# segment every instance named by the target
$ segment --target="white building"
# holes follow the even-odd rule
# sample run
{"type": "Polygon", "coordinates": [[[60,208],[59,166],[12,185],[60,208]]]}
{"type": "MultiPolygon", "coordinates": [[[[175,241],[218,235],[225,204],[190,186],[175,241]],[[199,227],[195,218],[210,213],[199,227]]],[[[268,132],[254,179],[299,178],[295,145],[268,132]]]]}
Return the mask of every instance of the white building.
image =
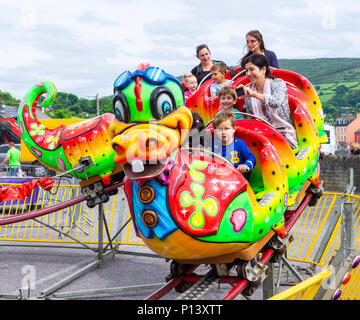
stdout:
{"type": "Polygon", "coordinates": [[[327,135],[328,138],[328,142],[324,144],[321,144],[321,151],[326,155],[330,154],[334,154],[334,153],[336,149],[336,140],[335,127],[328,124],[324,124],[324,130],[327,135]]]}

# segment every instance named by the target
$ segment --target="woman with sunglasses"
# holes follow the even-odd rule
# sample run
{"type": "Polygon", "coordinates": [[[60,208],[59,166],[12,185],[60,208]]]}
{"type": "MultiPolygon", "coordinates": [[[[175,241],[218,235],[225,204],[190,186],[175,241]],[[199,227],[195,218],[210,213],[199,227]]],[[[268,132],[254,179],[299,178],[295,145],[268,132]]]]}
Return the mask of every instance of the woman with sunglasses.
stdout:
{"type": "Polygon", "coordinates": [[[246,44],[248,49],[248,53],[241,59],[240,65],[244,68],[243,62],[251,55],[254,54],[260,54],[265,55],[268,60],[270,67],[279,68],[279,63],[276,54],[272,51],[265,49],[265,47],[262,34],[257,30],[251,30],[253,31],[249,31],[246,35],[246,44]]]}

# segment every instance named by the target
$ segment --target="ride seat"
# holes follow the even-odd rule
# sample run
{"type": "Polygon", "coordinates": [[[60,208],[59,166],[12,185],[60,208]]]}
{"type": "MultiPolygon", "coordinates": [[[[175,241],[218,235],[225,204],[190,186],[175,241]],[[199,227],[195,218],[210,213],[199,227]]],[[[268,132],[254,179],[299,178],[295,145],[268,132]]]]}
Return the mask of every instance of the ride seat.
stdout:
{"type": "Polygon", "coordinates": [[[184,81],[182,81],[181,84],[182,87],[184,92],[188,89],[187,88],[184,81]]]}
{"type": "MultiPolygon", "coordinates": [[[[264,206],[268,204],[276,195],[277,189],[281,187],[280,182],[287,181],[286,171],[283,167],[279,156],[276,150],[265,136],[260,134],[249,128],[247,129],[236,126],[235,137],[243,140],[254,155],[256,159],[256,164],[250,173],[249,184],[256,198],[259,202],[259,205],[264,206]]],[[[207,132],[214,135],[212,125],[210,125],[207,130],[207,132]]],[[[240,122],[245,120],[236,120],[240,122]]]]}

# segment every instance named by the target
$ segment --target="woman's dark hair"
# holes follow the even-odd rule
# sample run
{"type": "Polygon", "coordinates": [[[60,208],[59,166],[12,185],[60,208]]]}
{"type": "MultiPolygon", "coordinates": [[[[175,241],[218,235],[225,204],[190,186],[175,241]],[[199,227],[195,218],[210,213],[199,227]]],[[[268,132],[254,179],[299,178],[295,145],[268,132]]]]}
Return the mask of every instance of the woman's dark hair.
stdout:
{"type": "Polygon", "coordinates": [[[252,54],[244,60],[243,67],[243,69],[248,62],[252,63],[261,69],[266,66],[266,70],[265,77],[268,78],[274,79],[274,75],[273,77],[269,64],[269,63],[267,59],[264,55],[260,54],[252,54]]]}
{"type": "MultiPolygon", "coordinates": [[[[249,36],[253,37],[259,41],[260,43],[260,49],[264,52],[266,51],[262,34],[257,30],[250,30],[246,35],[246,37],[249,36]]],[[[254,54],[249,50],[248,49],[248,53],[241,59],[240,64],[243,68],[244,66],[244,64],[243,63],[247,57],[248,58],[250,55],[254,54]]]]}
{"type": "Polygon", "coordinates": [[[207,45],[205,44],[200,44],[202,45],[198,45],[196,48],[196,57],[200,56],[199,55],[199,51],[200,51],[205,48],[211,53],[207,45]]]}

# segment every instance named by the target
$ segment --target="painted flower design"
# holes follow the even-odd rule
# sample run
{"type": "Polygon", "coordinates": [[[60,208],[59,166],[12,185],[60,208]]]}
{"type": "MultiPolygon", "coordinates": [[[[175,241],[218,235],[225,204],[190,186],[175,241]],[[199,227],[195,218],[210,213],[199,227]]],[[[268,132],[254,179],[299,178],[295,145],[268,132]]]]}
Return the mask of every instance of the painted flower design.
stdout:
{"type": "Polygon", "coordinates": [[[189,193],[191,192],[186,191],[182,194],[181,201],[183,207],[188,207],[195,204],[196,210],[191,216],[189,220],[189,224],[195,228],[199,228],[203,227],[205,222],[205,218],[203,212],[211,216],[215,216],[218,212],[218,206],[217,202],[213,198],[209,198],[203,199],[202,197],[204,193],[205,189],[201,184],[191,183],[191,187],[194,197],[189,193]]]}
{"type": "Polygon", "coordinates": [[[190,175],[192,179],[196,182],[201,183],[204,181],[205,177],[204,173],[196,171],[199,170],[201,170],[206,168],[208,164],[207,163],[203,161],[197,160],[192,163],[192,165],[189,165],[190,169],[190,175]]]}
{"type": "Polygon", "coordinates": [[[58,132],[56,136],[51,136],[46,139],[46,142],[49,144],[48,147],[50,150],[53,150],[57,144],[60,136],[60,132],[58,132]]]}
{"type": "Polygon", "coordinates": [[[32,130],[31,129],[30,134],[31,136],[35,136],[37,135],[41,136],[45,134],[45,126],[42,124],[32,123],[30,126],[30,127],[32,130]]]}

